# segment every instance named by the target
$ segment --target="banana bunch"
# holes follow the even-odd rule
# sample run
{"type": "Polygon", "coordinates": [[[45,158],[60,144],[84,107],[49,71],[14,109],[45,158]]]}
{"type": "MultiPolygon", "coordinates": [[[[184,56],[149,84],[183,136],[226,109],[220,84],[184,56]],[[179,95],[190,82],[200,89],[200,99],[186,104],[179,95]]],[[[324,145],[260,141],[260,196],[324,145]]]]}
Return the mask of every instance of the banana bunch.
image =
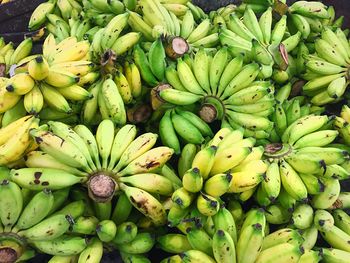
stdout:
{"type": "Polygon", "coordinates": [[[201,48],[194,56],[194,58],[182,59],[178,59],[176,67],[171,65],[167,68],[165,73],[168,83],[174,88],[165,88],[167,89],[156,88],[155,91],[162,100],[175,105],[192,105],[200,101],[201,105],[199,112],[200,117],[206,122],[210,123],[216,120],[222,121],[223,125],[231,126],[235,129],[243,127],[246,137],[269,138],[269,133],[273,126],[272,122],[268,120],[268,116],[273,112],[275,101],[273,94],[275,89],[268,81],[255,81],[260,72],[260,66],[256,63],[252,63],[244,65],[242,55],[232,58],[231,57],[227,48],[223,47],[213,55],[201,48]]]}
{"type": "MultiPolygon", "coordinates": [[[[0,37],[0,78],[2,78],[6,77],[10,73],[10,69],[12,65],[19,64],[21,60],[25,59],[27,57],[31,54],[32,50],[33,42],[31,38],[27,38],[23,40],[15,49],[12,42],[10,42],[6,44],[4,40],[4,38],[0,37]]],[[[0,82],[0,88],[2,85],[1,80],[0,82]]]]}
{"type": "Polygon", "coordinates": [[[56,43],[53,35],[50,34],[46,39],[43,45],[43,55],[38,55],[30,56],[23,59],[16,65],[15,74],[10,78],[3,82],[1,86],[3,91],[1,95],[2,99],[6,101],[8,97],[13,99],[2,105],[1,112],[5,112],[9,110],[15,105],[10,101],[20,100],[23,96],[23,103],[24,107],[29,114],[38,114],[44,106],[44,104],[58,111],[69,114],[73,111],[68,100],[77,101],[90,99],[91,95],[83,86],[96,79],[97,72],[93,72],[95,65],[90,61],[89,54],[89,45],[87,41],[78,42],[75,38],[68,38],[57,44],[56,43]]]}
{"type": "MultiPolygon", "coordinates": [[[[264,180],[257,190],[256,195],[257,202],[262,206],[267,206],[277,199],[281,205],[273,205],[273,209],[285,210],[292,210],[297,201],[307,200],[309,194],[313,197],[311,203],[314,208],[323,209],[330,207],[336,200],[340,193],[340,187],[339,180],[343,180],[348,178],[349,172],[346,170],[349,157],[349,152],[330,144],[338,137],[338,131],[332,129],[333,124],[329,117],[311,114],[300,118],[289,124],[284,125],[284,130],[281,136],[281,142],[269,144],[265,145],[265,150],[264,155],[269,164],[264,180]]],[[[281,112],[281,118],[286,123],[286,118],[281,110],[277,109],[277,118],[281,112]]],[[[277,133],[282,126],[277,124],[276,127],[277,133]]]]}
{"type": "Polygon", "coordinates": [[[315,105],[323,105],[337,102],[343,97],[348,85],[348,79],[347,72],[350,60],[350,47],[345,33],[339,28],[337,28],[334,33],[330,28],[325,27],[321,33],[321,38],[318,38],[315,42],[315,54],[306,57],[306,72],[303,77],[307,82],[303,87],[303,93],[311,98],[311,103],[315,105]]]}
{"type": "Polygon", "coordinates": [[[86,19],[90,19],[94,24],[101,26],[105,26],[109,21],[113,19],[114,16],[124,13],[126,8],[133,11],[136,7],[136,0],[115,0],[109,1],[105,0],[95,1],[91,0],[87,0],[82,2],[83,8],[82,16],[86,19]]]}
{"type": "MultiPolygon", "coordinates": [[[[71,18],[78,18],[83,8],[82,4],[80,0],[50,0],[40,4],[33,12],[30,18],[28,26],[29,30],[36,30],[44,26],[47,21],[51,21],[49,17],[50,15],[54,15],[57,17],[62,18],[66,23],[71,18]]],[[[60,23],[54,23],[54,26],[58,26],[60,28],[64,27],[64,25],[60,23]]]]}
{"type": "Polygon", "coordinates": [[[168,213],[168,220],[171,225],[176,226],[188,216],[192,219],[191,210],[197,210],[199,217],[210,217],[214,216],[220,212],[221,196],[227,193],[241,193],[256,187],[263,179],[267,166],[261,159],[263,152],[263,147],[254,147],[255,139],[251,138],[243,139],[243,130],[233,130],[229,128],[223,128],[217,132],[211,141],[209,141],[198,153],[195,146],[188,145],[184,148],[179,161],[179,174],[182,179],[182,187],[177,189],[172,195],[173,204],[168,213]]]}
{"type": "Polygon", "coordinates": [[[140,39],[141,33],[136,31],[132,32],[124,33],[123,31],[126,27],[128,23],[129,17],[129,13],[125,13],[115,16],[110,20],[106,26],[97,30],[94,34],[93,39],[91,43],[91,48],[93,55],[97,60],[102,59],[105,53],[109,50],[113,51],[115,56],[119,56],[123,54],[132,48],[140,39]]]}
{"type": "Polygon", "coordinates": [[[291,83],[287,83],[276,92],[275,97],[277,101],[274,111],[271,116],[271,120],[275,123],[274,124],[275,129],[271,131],[269,139],[270,142],[280,142],[283,134],[286,128],[298,119],[306,116],[312,114],[321,115],[325,110],[325,108],[313,105],[309,103],[307,99],[303,96],[296,96],[290,99],[287,98],[291,95],[292,88],[291,83]]]}
{"type": "Polygon", "coordinates": [[[246,0],[242,5],[237,8],[237,12],[243,13],[247,8],[251,8],[256,13],[264,13],[267,9],[272,8],[274,13],[278,14],[280,16],[286,15],[288,19],[288,30],[293,34],[300,32],[303,39],[310,40],[318,36],[324,25],[334,24],[334,26],[341,26],[342,19],[334,21],[334,8],[327,8],[325,5],[318,1],[296,1],[290,6],[287,5],[285,0],[281,1],[277,1],[265,0],[261,1],[251,0],[246,0]]]}
{"type": "Polygon", "coordinates": [[[67,189],[52,191],[46,188],[38,192],[27,192],[15,183],[5,179],[0,182],[0,192],[1,196],[0,205],[0,216],[1,220],[0,229],[0,251],[2,256],[6,255],[10,259],[9,262],[13,262],[24,257],[30,246],[52,255],[58,254],[65,255],[71,255],[80,253],[86,247],[86,243],[84,239],[80,237],[66,236],[65,234],[74,224],[74,219],[82,215],[84,211],[84,204],[81,200],[77,203],[71,203],[62,208],[69,194],[69,190],[67,189]]]}
{"type": "Polygon", "coordinates": [[[38,128],[39,120],[33,116],[25,116],[15,121],[0,129],[0,138],[1,136],[0,145],[0,165],[6,165],[10,166],[20,159],[28,152],[37,148],[36,144],[29,134],[31,129],[38,128]]]}
{"type": "Polygon", "coordinates": [[[126,62],[124,68],[120,67],[120,71],[116,71],[113,75],[111,74],[106,75],[104,78],[99,80],[90,86],[89,91],[92,95],[92,99],[85,101],[81,111],[81,119],[84,124],[89,125],[97,124],[102,120],[108,119],[119,126],[125,125],[127,121],[127,113],[125,105],[132,103],[141,98],[142,94],[141,77],[140,72],[134,62],[126,62]]]}
{"type": "Polygon", "coordinates": [[[203,10],[188,1],[178,1],[184,3],[178,3],[171,1],[167,1],[163,2],[158,0],[141,0],[138,7],[142,10],[140,15],[135,12],[129,11],[130,16],[128,22],[133,31],[140,32],[147,41],[154,41],[161,36],[166,37],[166,45],[167,55],[172,58],[175,58],[183,55],[191,48],[198,48],[202,46],[210,48],[218,44],[218,33],[211,33],[211,21],[203,11],[203,10]]]}
{"type": "Polygon", "coordinates": [[[98,26],[93,26],[92,20],[87,18],[82,20],[80,17],[76,18],[73,17],[69,18],[67,22],[61,17],[55,14],[47,14],[47,20],[45,27],[49,33],[53,34],[58,42],[60,42],[69,37],[76,37],[77,40],[80,41],[87,39],[92,43],[93,35],[101,28],[98,26]]]}
{"type": "MultiPolygon", "coordinates": [[[[287,16],[283,15],[279,20],[274,23],[273,20],[273,12],[272,8],[268,8],[261,16],[259,20],[251,8],[247,7],[241,19],[238,13],[231,13],[228,18],[226,23],[226,27],[221,28],[219,35],[220,41],[222,45],[227,45],[233,54],[237,54],[241,53],[245,54],[247,60],[252,60],[262,64],[261,78],[269,78],[276,72],[280,71],[285,72],[289,65],[289,60],[294,60],[287,54],[296,48],[300,41],[301,37],[301,32],[297,32],[292,35],[288,33],[287,20],[287,16]]],[[[288,72],[290,76],[289,78],[293,77],[293,72],[288,72]]]]}
{"type": "Polygon", "coordinates": [[[89,195],[94,201],[103,203],[111,200],[115,193],[120,191],[124,192],[134,207],[151,219],[154,224],[159,225],[164,224],[166,219],[165,211],[161,203],[151,194],[159,194],[163,196],[170,196],[174,190],[172,180],[156,172],[172,157],[173,149],[162,146],[151,149],[155,145],[158,135],[151,133],[146,133],[136,138],[137,131],[135,125],[125,125],[116,132],[112,120],[103,120],[98,127],[95,136],[85,125],[78,125],[72,128],[63,123],[51,121],[46,126],[39,129],[33,129],[29,132],[41,150],[29,152],[25,159],[26,165],[30,167],[12,171],[11,179],[23,187],[33,190],[38,190],[48,187],[52,189],[61,189],[79,183],[84,183],[89,191],[89,195]]]}
{"type": "Polygon", "coordinates": [[[162,118],[159,123],[159,134],[163,144],[175,150],[175,154],[180,154],[181,152],[180,139],[186,143],[190,143],[200,145],[205,141],[205,138],[213,138],[213,133],[211,129],[208,124],[195,114],[189,111],[183,110],[178,107],[176,108],[167,110],[162,118]]]}

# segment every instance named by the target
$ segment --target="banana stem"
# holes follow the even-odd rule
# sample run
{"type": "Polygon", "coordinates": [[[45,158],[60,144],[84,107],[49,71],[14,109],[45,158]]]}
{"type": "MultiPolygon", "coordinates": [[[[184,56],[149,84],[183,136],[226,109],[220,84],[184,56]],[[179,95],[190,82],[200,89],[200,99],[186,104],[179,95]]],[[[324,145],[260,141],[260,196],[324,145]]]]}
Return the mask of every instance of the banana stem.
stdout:
{"type": "Polygon", "coordinates": [[[176,59],[183,56],[184,54],[188,52],[189,48],[189,45],[186,40],[181,37],[175,36],[177,37],[170,37],[166,39],[166,44],[165,51],[168,57],[172,59],[176,59]]]}
{"type": "Polygon", "coordinates": [[[273,143],[265,145],[264,154],[265,156],[270,158],[279,159],[290,154],[292,152],[292,148],[290,145],[286,145],[281,143],[273,143]]]}
{"type": "Polygon", "coordinates": [[[223,105],[222,101],[215,97],[209,96],[207,97],[206,97],[199,112],[200,117],[207,123],[211,123],[216,120],[220,120],[224,117],[225,109],[223,105]]]}
{"type": "Polygon", "coordinates": [[[87,183],[89,196],[96,202],[107,202],[111,200],[118,189],[119,188],[117,184],[113,178],[107,175],[102,172],[99,172],[99,173],[92,175],[87,183]]]}
{"type": "Polygon", "coordinates": [[[132,108],[127,110],[127,115],[129,122],[136,124],[144,123],[145,122],[150,118],[152,114],[152,111],[151,107],[147,104],[140,104],[142,105],[137,105],[132,108]]]}

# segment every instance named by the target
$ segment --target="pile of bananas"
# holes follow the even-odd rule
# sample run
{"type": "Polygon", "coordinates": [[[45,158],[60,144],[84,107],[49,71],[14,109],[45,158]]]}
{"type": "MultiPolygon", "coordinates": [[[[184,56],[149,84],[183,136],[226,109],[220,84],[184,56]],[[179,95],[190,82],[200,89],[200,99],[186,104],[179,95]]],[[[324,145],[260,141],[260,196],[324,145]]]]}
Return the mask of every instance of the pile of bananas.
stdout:
{"type": "Polygon", "coordinates": [[[337,18],[334,8],[315,1],[296,1],[290,6],[279,0],[244,0],[242,4],[224,6],[207,14],[191,0],[50,0],[39,5],[33,13],[29,22],[30,32],[17,47],[0,37],[0,262],[24,262],[33,258],[39,253],[48,255],[47,263],[100,263],[105,252],[118,252],[122,262],[286,263],[349,262],[350,254],[350,190],[344,188],[350,178],[350,94],[348,89],[350,61],[349,30],[341,30],[343,17],[337,18]],[[33,42],[42,40],[42,52],[32,54],[33,42]]]}

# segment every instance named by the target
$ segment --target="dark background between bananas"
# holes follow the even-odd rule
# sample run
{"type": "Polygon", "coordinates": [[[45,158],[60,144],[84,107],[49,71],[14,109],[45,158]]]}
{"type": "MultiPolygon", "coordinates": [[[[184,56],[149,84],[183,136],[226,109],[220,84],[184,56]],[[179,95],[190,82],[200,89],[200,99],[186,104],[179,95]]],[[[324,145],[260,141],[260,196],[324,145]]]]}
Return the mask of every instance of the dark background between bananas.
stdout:
{"type": "MultiPolygon", "coordinates": [[[[23,35],[26,31],[29,19],[32,12],[41,2],[46,2],[43,0],[14,0],[14,1],[0,8],[0,35],[5,37],[7,41],[19,42],[23,39],[23,35]]],[[[324,0],[323,3],[327,5],[332,5],[335,7],[337,16],[345,15],[344,27],[350,27],[350,15],[349,17],[350,4],[350,0],[324,0]]],[[[237,4],[241,1],[233,0],[193,0],[193,2],[201,7],[204,11],[208,12],[229,4],[237,4]]],[[[122,263],[117,252],[105,253],[101,263],[122,263]]],[[[47,262],[50,257],[46,255],[39,255],[30,261],[33,263],[42,263],[47,262]]],[[[158,262],[162,252],[156,250],[150,254],[152,262],[158,262]]],[[[350,191],[350,182],[346,182],[341,186],[348,191],[350,191]]],[[[295,1],[286,1],[290,4],[295,1]]]]}

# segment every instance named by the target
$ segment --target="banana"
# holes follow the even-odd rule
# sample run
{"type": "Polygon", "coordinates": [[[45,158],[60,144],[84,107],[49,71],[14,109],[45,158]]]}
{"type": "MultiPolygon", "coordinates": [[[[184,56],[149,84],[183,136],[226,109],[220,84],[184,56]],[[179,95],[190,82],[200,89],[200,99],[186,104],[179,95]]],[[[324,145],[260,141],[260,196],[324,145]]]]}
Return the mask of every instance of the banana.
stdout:
{"type": "Polygon", "coordinates": [[[208,255],[213,255],[212,246],[212,238],[207,234],[203,228],[199,228],[193,227],[195,228],[189,228],[185,231],[187,231],[187,237],[188,241],[192,248],[203,252],[208,255]]]}
{"type": "Polygon", "coordinates": [[[163,250],[169,253],[183,253],[187,251],[192,249],[192,247],[188,241],[186,236],[182,234],[167,234],[157,238],[157,246],[163,250]]]}
{"type": "Polygon", "coordinates": [[[53,240],[65,233],[73,222],[73,219],[68,215],[59,214],[59,215],[52,216],[42,221],[36,225],[28,229],[24,230],[18,232],[18,235],[22,236],[30,240],[35,241],[53,240]]]}
{"type": "Polygon", "coordinates": [[[258,263],[262,263],[273,262],[277,260],[285,261],[289,261],[295,263],[299,262],[299,258],[301,257],[304,252],[303,248],[293,245],[289,243],[283,243],[285,244],[280,244],[262,251],[258,257],[257,258],[256,262],[258,263]]]}
{"type": "Polygon", "coordinates": [[[318,233],[318,229],[317,229],[314,224],[313,226],[303,231],[302,236],[303,240],[302,247],[305,249],[312,249],[315,245],[317,241],[318,233]]]}
{"type": "Polygon", "coordinates": [[[71,232],[74,233],[89,235],[92,235],[96,233],[96,226],[98,225],[99,221],[96,217],[92,216],[80,216],[75,220],[74,224],[70,229],[71,232]]]}
{"type": "Polygon", "coordinates": [[[31,91],[35,84],[33,79],[31,78],[29,74],[25,73],[20,73],[18,74],[17,74],[11,78],[9,80],[6,84],[6,90],[11,93],[13,92],[15,94],[19,95],[23,95],[31,91]]]}
{"type": "MultiPolygon", "coordinates": [[[[206,263],[212,263],[216,262],[213,258],[209,256],[205,253],[199,250],[197,250],[191,249],[193,250],[189,250],[181,254],[180,257],[181,262],[185,262],[187,263],[191,262],[206,263]]],[[[176,260],[175,262],[177,262],[176,260]]]]}
{"type": "Polygon", "coordinates": [[[298,1],[289,7],[289,11],[292,13],[297,13],[303,15],[307,17],[316,18],[328,18],[328,13],[326,9],[325,10],[325,5],[319,2],[298,1]]]}
{"type": "Polygon", "coordinates": [[[80,253],[86,248],[87,244],[85,238],[64,235],[60,237],[53,240],[37,241],[33,241],[33,245],[42,252],[48,254],[53,255],[64,256],[68,256],[75,255],[80,253]]]}
{"type": "Polygon", "coordinates": [[[150,174],[139,174],[130,176],[122,177],[120,178],[120,182],[126,183],[138,188],[146,191],[150,193],[156,193],[167,196],[171,195],[173,191],[173,185],[171,181],[165,177],[157,174],[153,174],[149,173],[150,174]]]}
{"type": "Polygon", "coordinates": [[[192,168],[196,168],[198,169],[200,174],[203,179],[207,179],[214,164],[215,160],[215,156],[217,148],[215,146],[211,146],[203,149],[196,154],[192,162],[192,168]]]}
{"type": "Polygon", "coordinates": [[[346,251],[338,249],[332,248],[322,248],[321,253],[322,251],[323,259],[326,260],[327,262],[334,263],[336,262],[343,263],[347,262],[348,258],[350,255],[350,253],[346,251]]]}
{"type": "Polygon", "coordinates": [[[67,100],[66,99],[56,88],[45,83],[41,83],[41,85],[39,86],[45,102],[51,107],[61,112],[67,113],[68,114],[72,113],[72,110],[67,100]]]}
{"type": "Polygon", "coordinates": [[[338,135],[338,131],[328,130],[325,130],[321,131],[310,133],[304,136],[297,141],[295,143],[293,146],[295,149],[307,147],[320,147],[325,146],[331,143],[335,140],[338,135]]]}
{"type": "Polygon", "coordinates": [[[235,246],[231,237],[226,231],[221,230],[217,230],[213,237],[213,250],[214,256],[217,262],[230,262],[235,263],[236,261],[236,255],[235,246]]]}
{"type": "Polygon", "coordinates": [[[83,154],[80,150],[75,144],[70,141],[65,140],[51,132],[36,130],[31,130],[31,135],[39,145],[40,149],[55,157],[59,161],[67,165],[77,168],[81,168],[89,170],[87,160],[83,154]]]}
{"type": "Polygon", "coordinates": [[[342,72],[344,72],[345,68],[342,67],[328,62],[323,60],[322,60],[311,59],[306,62],[306,68],[318,74],[325,75],[329,75],[338,74],[342,72]]]}
{"type": "Polygon", "coordinates": [[[97,238],[93,238],[88,245],[80,254],[78,259],[78,263],[86,262],[89,263],[95,263],[100,262],[101,258],[102,260],[103,252],[103,245],[101,241],[97,238]]]}
{"type": "Polygon", "coordinates": [[[151,70],[154,75],[160,82],[164,79],[166,63],[165,62],[165,58],[166,56],[164,47],[160,38],[159,38],[154,42],[153,42],[149,51],[148,55],[148,59],[151,70]]]}
{"type": "Polygon", "coordinates": [[[118,244],[124,244],[132,242],[135,238],[138,232],[138,229],[136,225],[132,222],[124,222],[118,226],[117,230],[113,243],[118,244]]]}
{"type": "Polygon", "coordinates": [[[126,112],[122,98],[119,92],[116,83],[110,78],[106,80],[103,83],[100,94],[103,98],[105,102],[106,109],[108,110],[110,118],[115,124],[120,125],[124,125],[126,122],[126,112]]]}
{"type": "Polygon", "coordinates": [[[74,127],[74,131],[84,140],[84,142],[88,149],[91,157],[93,159],[94,163],[99,170],[101,167],[99,156],[98,148],[96,140],[94,136],[91,132],[86,126],[82,125],[78,125],[74,127]]]}
{"type": "Polygon", "coordinates": [[[194,65],[193,70],[194,75],[202,89],[208,94],[211,94],[210,85],[210,81],[209,76],[210,68],[209,59],[208,55],[204,49],[205,48],[200,48],[198,52],[196,54],[194,58],[193,65],[194,65]]]}
{"type": "Polygon", "coordinates": [[[299,173],[300,178],[301,178],[305,185],[309,194],[314,194],[312,195],[318,194],[324,191],[324,185],[323,180],[322,180],[315,176],[310,174],[307,174],[299,173]]]}
{"type": "Polygon", "coordinates": [[[198,101],[202,98],[200,95],[194,94],[186,91],[182,91],[174,89],[164,89],[159,92],[159,96],[164,100],[173,104],[178,105],[189,105],[193,104],[198,101]]]}
{"type": "Polygon", "coordinates": [[[185,141],[194,143],[195,144],[201,144],[204,140],[204,138],[199,129],[185,118],[180,115],[172,113],[171,120],[174,128],[177,134],[179,134],[185,141]]]}
{"type": "Polygon", "coordinates": [[[259,65],[256,63],[251,63],[247,65],[240,69],[239,73],[233,78],[225,88],[225,89],[220,97],[222,99],[229,97],[235,93],[250,85],[255,79],[259,73],[259,65]]]}
{"type": "Polygon", "coordinates": [[[295,171],[286,161],[282,160],[280,164],[280,172],[281,180],[282,184],[285,189],[294,199],[299,200],[305,200],[307,197],[307,190],[303,182],[295,171]]]}
{"type": "Polygon", "coordinates": [[[123,184],[121,187],[122,191],[125,193],[129,200],[135,207],[137,209],[152,220],[154,224],[159,225],[164,224],[166,220],[166,214],[164,209],[161,204],[158,200],[148,193],[140,189],[134,187],[130,187],[123,184]],[[147,203],[144,202],[144,200],[147,200],[147,203]]]}
{"type": "Polygon", "coordinates": [[[197,41],[208,35],[208,34],[210,30],[211,24],[209,19],[203,19],[201,23],[199,23],[197,27],[191,32],[187,38],[187,42],[190,43],[196,42],[197,41]]]}
{"type": "Polygon", "coordinates": [[[38,114],[41,110],[43,108],[44,102],[44,98],[41,92],[39,87],[36,84],[31,91],[26,94],[25,94],[23,102],[24,106],[26,110],[29,114],[38,114]]]}
{"type": "Polygon", "coordinates": [[[342,77],[332,81],[327,88],[327,92],[329,96],[330,97],[336,99],[342,97],[345,92],[347,85],[345,77],[342,77]]]}
{"type": "Polygon", "coordinates": [[[102,242],[109,242],[113,240],[116,234],[117,228],[117,227],[113,221],[109,220],[104,220],[100,222],[99,222],[98,226],[97,224],[96,231],[97,235],[102,242]]]}
{"type": "Polygon", "coordinates": [[[263,43],[264,41],[264,36],[262,31],[259,25],[259,23],[253,11],[250,7],[247,7],[244,13],[243,17],[243,21],[247,28],[249,29],[259,42],[263,43]]]}
{"type": "Polygon", "coordinates": [[[216,214],[219,210],[220,208],[218,199],[209,195],[205,194],[202,191],[199,196],[198,195],[196,203],[199,211],[202,215],[208,216],[212,216],[216,214]]]}
{"type": "Polygon", "coordinates": [[[134,239],[130,242],[129,243],[121,244],[118,245],[118,249],[122,252],[133,254],[139,254],[146,253],[151,250],[155,243],[155,239],[151,233],[144,232],[146,233],[138,233],[134,239]]]}
{"type": "Polygon", "coordinates": [[[350,231],[350,224],[349,215],[344,211],[340,209],[337,209],[333,211],[334,223],[336,226],[349,235],[350,231]]]}
{"type": "Polygon", "coordinates": [[[151,86],[155,86],[159,83],[158,82],[156,78],[153,74],[149,63],[146,55],[139,45],[136,45],[134,49],[134,59],[135,63],[139,69],[143,80],[149,85],[151,86]]]}
{"type": "MultiPolygon", "coordinates": [[[[8,137],[7,141],[0,146],[0,164],[6,164],[18,160],[24,153],[27,148],[31,143],[31,139],[29,135],[29,130],[32,128],[37,128],[38,124],[38,119],[33,117],[25,118],[25,117],[17,121],[21,122],[23,121],[22,125],[18,128],[16,130],[12,136],[8,137]]],[[[4,132],[9,129],[5,128],[4,132]]]]}
{"type": "Polygon", "coordinates": [[[181,153],[178,164],[178,173],[181,179],[182,178],[186,171],[187,171],[191,168],[192,164],[197,152],[197,149],[195,145],[193,144],[186,144],[183,148],[181,152],[181,153]]]}
{"type": "Polygon", "coordinates": [[[174,128],[172,123],[171,116],[171,110],[167,110],[169,111],[166,111],[162,119],[160,120],[159,125],[159,133],[163,144],[175,150],[175,154],[180,154],[180,144],[179,139],[178,139],[174,128]]]}
{"type": "Polygon", "coordinates": [[[312,226],[314,214],[313,209],[312,207],[306,204],[299,204],[301,205],[297,206],[293,212],[291,221],[293,225],[299,229],[304,229],[308,228],[312,226]]]}
{"type": "Polygon", "coordinates": [[[213,175],[225,172],[233,168],[241,163],[251,152],[251,148],[247,147],[235,147],[235,145],[232,146],[234,147],[231,147],[224,149],[220,152],[215,155],[214,163],[212,168],[210,172],[211,175],[213,175]]]}
{"type": "Polygon", "coordinates": [[[45,2],[47,3],[42,3],[38,6],[37,7],[32,14],[29,21],[29,26],[28,26],[30,30],[35,30],[40,28],[42,24],[46,21],[46,14],[50,14],[54,10],[55,6],[56,5],[50,2],[45,2]]]}
{"type": "Polygon", "coordinates": [[[177,63],[177,70],[179,78],[182,84],[186,89],[188,91],[191,93],[195,94],[200,95],[204,94],[204,91],[201,86],[198,82],[192,70],[189,65],[187,65],[185,61],[180,58],[177,63]]]}
{"type": "Polygon", "coordinates": [[[23,229],[27,229],[35,225],[41,221],[46,217],[53,206],[54,197],[51,191],[45,188],[44,190],[36,194],[30,201],[26,206],[20,216],[16,224],[16,228],[20,230],[23,229]]]}
{"type": "Polygon", "coordinates": [[[282,136],[282,141],[287,142],[287,141],[292,144],[302,137],[308,134],[316,131],[319,129],[327,122],[328,118],[325,116],[318,116],[308,115],[310,116],[306,116],[299,119],[291,125],[286,129],[282,136]]]}
{"type": "MultiPolygon", "coordinates": [[[[158,136],[156,134],[150,133],[146,133],[134,139],[134,137],[136,134],[136,127],[132,127],[133,129],[131,130],[130,139],[125,143],[129,144],[122,147],[125,149],[124,151],[119,153],[120,158],[118,161],[117,165],[114,169],[114,171],[120,171],[120,170],[131,162],[138,158],[149,151],[155,144],[158,136]]],[[[123,138],[119,138],[121,139],[125,139],[125,137],[123,138]]]]}
{"type": "Polygon", "coordinates": [[[332,205],[337,199],[340,193],[340,185],[338,180],[334,179],[326,179],[328,180],[323,180],[324,182],[325,187],[324,191],[318,194],[313,196],[312,201],[312,205],[314,208],[321,209],[326,209],[332,205]]]}
{"type": "Polygon", "coordinates": [[[254,223],[245,227],[242,227],[239,239],[236,247],[237,257],[237,262],[255,262],[255,261],[258,257],[259,253],[260,253],[264,235],[263,230],[263,226],[259,223],[254,223]]]}
{"type": "Polygon", "coordinates": [[[328,62],[337,65],[341,66],[345,66],[348,64],[347,63],[341,54],[330,44],[325,40],[321,39],[317,39],[315,42],[315,47],[317,54],[328,62]]]}
{"type": "Polygon", "coordinates": [[[24,168],[17,170],[12,170],[10,176],[12,181],[16,182],[20,186],[34,190],[42,190],[48,187],[53,190],[60,189],[73,185],[77,183],[82,182],[85,180],[83,177],[77,177],[71,174],[58,169],[46,168],[24,168]],[[58,179],[57,174],[60,174],[59,178],[58,179]]]}
{"type": "Polygon", "coordinates": [[[115,53],[118,56],[122,55],[131,49],[132,49],[132,47],[138,43],[141,37],[141,33],[137,32],[130,32],[120,37],[116,40],[111,48],[115,53]]]}
{"type": "Polygon", "coordinates": [[[266,208],[266,220],[271,224],[281,224],[289,222],[291,216],[290,212],[283,207],[279,204],[272,204],[266,208]]]}
{"type": "Polygon", "coordinates": [[[26,57],[30,55],[32,50],[33,42],[31,38],[27,38],[21,42],[14,51],[14,52],[11,57],[10,62],[9,64],[11,65],[16,64],[26,57]]]}
{"type": "Polygon", "coordinates": [[[232,214],[232,212],[225,208],[221,208],[212,218],[216,231],[223,230],[229,234],[235,244],[237,244],[237,237],[238,239],[236,224],[235,220],[232,214]]]}
{"type": "Polygon", "coordinates": [[[219,197],[227,192],[230,188],[232,179],[232,175],[229,173],[225,174],[218,174],[214,175],[205,182],[203,190],[208,194],[214,197],[219,197]]]}
{"type": "Polygon", "coordinates": [[[216,95],[218,92],[218,86],[221,80],[222,75],[225,70],[225,68],[228,63],[228,57],[229,55],[228,50],[225,46],[224,48],[222,48],[216,53],[211,62],[209,73],[209,78],[211,90],[211,94],[216,95]]]}
{"type": "Polygon", "coordinates": [[[0,184],[0,192],[2,196],[0,203],[0,218],[3,225],[5,229],[10,229],[14,226],[20,215],[22,211],[23,205],[23,199],[21,191],[19,187],[16,183],[7,180],[3,180],[0,184]]]}
{"type": "Polygon", "coordinates": [[[287,243],[291,244],[295,246],[299,246],[303,243],[303,239],[300,233],[296,230],[288,228],[283,228],[278,230],[271,233],[265,237],[262,246],[262,251],[263,251],[270,248],[284,243],[287,243]]]}
{"type": "Polygon", "coordinates": [[[340,249],[345,251],[350,252],[350,250],[349,243],[347,242],[349,239],[349,235],[345,232],[336,226],[334,225],[335,226],[331,227],[329,231],[321,232],[323,231],[320,232],[322,236],[327,242],[329,244],[333,247],[337,249],[340,249]]]}

